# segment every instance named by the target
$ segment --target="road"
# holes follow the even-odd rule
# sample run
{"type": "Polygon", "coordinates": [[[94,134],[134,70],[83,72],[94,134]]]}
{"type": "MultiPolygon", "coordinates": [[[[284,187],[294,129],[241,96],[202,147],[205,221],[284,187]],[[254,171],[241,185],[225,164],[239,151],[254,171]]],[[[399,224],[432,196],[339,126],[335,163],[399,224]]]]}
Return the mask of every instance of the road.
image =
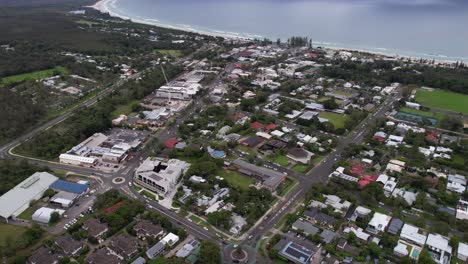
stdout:
{"type": "Polygon", "coordinates": [[[337,148],[328,155],[321,163],[316,166],[303,177],[293,177],[300,182],[295,188],[293,188],[283,200],[279,202],[278,206],[263,219],[257,226],[250,230],[249,230],[247,234],[251,239],[246,239],[240,243],[251,247],[255,247],[265,233],[272,229],[277,222],[293,209],[297,202],[302,199],[313,184],[327,182],[329,174],[333,171],[333,165],[341,156],[346,147],[350,144],[361,144],[369,130],[368,124],[373,123],[379,118],[384,117],[386,112],[390,111],[394,103],[399,98],[395,97],[389,97],[375,113],[369,116],[363,121],[350,133],[346,137],[342,137],[337,148]]]}

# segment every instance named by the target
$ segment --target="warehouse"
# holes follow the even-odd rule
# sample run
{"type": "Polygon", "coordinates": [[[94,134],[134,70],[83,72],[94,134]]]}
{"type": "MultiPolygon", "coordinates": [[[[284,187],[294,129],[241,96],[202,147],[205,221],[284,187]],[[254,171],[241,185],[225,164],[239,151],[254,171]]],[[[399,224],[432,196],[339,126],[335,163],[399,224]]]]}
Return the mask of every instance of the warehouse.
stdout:
{"type": "Polygon", "coordinates": [[[49,187],[57,191],[62,191],[76,194],[81,195],[86,192],[89,186],[89,184],[83,184],[62,180],[57,180],[49,187]]]}
{"type": "Polygon", "coordinates": [[[53,175],[46,172],[36,172],[31,176],[0,197],[0,215],[4,220],[8,222],[8,219],[15,218],[29,207],[31,202],[35,200],[41,199],[44,193],[49,187],[52,183],[59,179],[53,175]]]}
{"type": "Polygon", "coordinates": [[[36,210],[32,216],[32,220],[41,223],[48,224],[50,221],[52,213],[57,212],[61,217],[65,211],[60,209],[54,209],[46,207],[42,207],[37,210],[36,210]]]}
{"type": "Polygon", "coordinates": [[[50,202],[61,206],[61,207],[66,208],[70,207],[73,203],[79,196],[78,194],[64,191],[60,191],[50,199],[50,202]]]}

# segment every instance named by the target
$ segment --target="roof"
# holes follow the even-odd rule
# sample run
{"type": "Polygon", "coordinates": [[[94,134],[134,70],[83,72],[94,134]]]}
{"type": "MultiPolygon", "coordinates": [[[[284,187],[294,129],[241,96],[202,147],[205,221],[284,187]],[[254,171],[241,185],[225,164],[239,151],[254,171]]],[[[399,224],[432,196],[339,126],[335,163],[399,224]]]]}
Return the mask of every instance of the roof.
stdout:
{"type": "Polygon", "coordinates": [[[43,246],[36,250],[35,250],[29,258],[29,262],[32,263],[38,263],[38,264],[42,263],[46,263],[50,264],[55,263],[58,261],[58,255],[53,253],[48,249],[45,247],[43,246]]]}
{"type": "Polygon", "coordinates": [[[165,147],[168,148],[175,148],[175,147],[178,142],[179,141],[175,138],[169,138],[171,139],[167,139],[164,143],[165,147]]]}
{"type": "Polygon", "coordinates": [[[50,185],[58,179],[58,178],[53,175],[46,172],[36,172],[31,176],[24,180],[2,196],[0,198],[0,216],[6,218],[13,216],[17,216],[23,211],[28,208],[31,201],[33,200],[40,199],[44,192],[48,189],[50,185]]]}
{"type": "Polygon", "coordinates": [[[138,249],[136,240],[130,237],[127,237],[122,234],[121,234],[111,238],[109,246],[112,250],[118,254],[123,257],[131,256],[137,253],[138,249]]]}
{"type": "Polygon", "coordinates": [[[258,122],[254,122],[252,123],[251,124],[251,128],[255,129],[256,130],[263,129],[265,126],[262,124],[258,122]]]}
{"type": "Polygon", "coordinates": [[[322,233],[320,235],[324,243],[325,242],[327,244],[332,242],[337,236],[338,235],[334,232],[330,230],[324,229],[322,233]]]}
{"type": "Polygon", "coordinates": [[[50,186],[50,188],[57,190],[63,191],[71,193],[80,194],[85,193],[89,186],[86,184],[81,184],[68,181],[62,180],[59,179],[50,186]]]}
{"type": "Polygon", "coordinates": [[[266,126],[265,129],[268,130],[273,130],[277,128],[279,126],[275,124],[270,124],[266,126]]]}
{"type": "Polygon", "coordinates": [[[257,136],[252,136],[242,141],[242,144],[246,145],[250,147],[255,147],[264,141],[263,140],[263,139],[257,136]]]}
{"type": "Polygon", "coordinates": [[[299,219],[293,223],[292,228],[296,230],[302,230],[305,234],[309,235],[313,235],[319,233],[320,230],[312,224],[306,221],[299,219]]]}
{"type": "Polygon", "coordinates": [[[390,223],[387,231],[388,233],[396,235],[400,231],[404,224],[399,218],[393,218],[390,223]]]}
{"type": "Polygon", "coordinates": [[[288,155],[292,156],[296,158],[308,158],[313,155],[312,154],[312,153],[308,151],[301,148],[293,148],[288,151],[288,155]]]}
{"type": "Polygon", "coordinates": [[[87,231],[90,236],[95,237],[106,231],[108,228],[107,224],[103,223],[101,223],[95,218],[90,218],[84,222],[83,227],[87,231]]]}
{"type": "Polygon", "coordinates": [[[157,243],[146,251],[146,255],[150,258],[152,259],[153,258],[163,250],[165,246],[165,244],[161,242],[159,242],[157,243]]]}
{"type": "Polygon", "coordinates": [[[429,235],[427,238],[426,245],[433,248],[447,252],[451,254],[452,250],[452,248],[449,244],[449,240],[445,237],[444,237],[439,234],[429,234],[429,235]]]}
{"type": "Polygon", "coordinates": [[[146,262],[146,261],[143,257],[139,257],[132,262],[130,263],[133,264],[145,264],[146,262]]]}
{"type": "Polygon", "coordinates": [[[91,264],[99,264],[103,263],[110,264],[115,264],[122,263],[122,261],[116,256],[108,252],[107,248],[103,247],[105,248],[102,248],[98,249],[89,255],[86,259],[86,263],[91,264]]]}
{"type": "Polygon", "coordinates": [[[80,242],[73,239],[70,234],[65,234],[61,236],[60,236],[56,239],[55,243],[65,254],[69,256],[79,250],[83,247],[83,243],[80,242]]]}
{"type": "Polygon", "coordinates": [[[263,180],[263,185],[269,188],[275,188],[285,179],[286,175],[280,172],[269,169],[264,167],[260,167],[247,162],[241,159],[236,159],[232,164],[236,166],[245,174],[253,174],[263,180]]]}
{"type": "Polygon", "coordinates": [[[419,233],[419,228],[416,227],[408,224],[404,224],[403,228],[401,230],[400,238],[415,243],[419,245],[424,245],[426,241],[426,236],[422,234],[419,233]]]}
{"type": "Polygon", "coordinates": [[[364,175],[359,181],[358,183],[361,187],[362,188],[363,188],[373,182],[377,180],[377,176],[373,175],[375,176],[368,175],[364,175]]]}
{"type": "Polygon", "coordinates": [[[468,244],[464,243],[462,243],[460,242],[458,246],[457,254],[460,255],[468,256],[468,244]]]}
{"type": "Polygon", "coordinates": [[[154,236],[156,236],[160,234],[163,230],[161,226],[160,225],[152,224],[154,223],[148,220],[141,220],[137,222],[133,228],[135,231],[140,232],[154,236]]]}
{"type": "Polygon", "coordinates": [[[384,231],[385,229],[388,225],[391,219],[391,217],[387,215],[376,212],[375,211],[373,218],[370,220],[369,225],[378,231],[384,231]]]}

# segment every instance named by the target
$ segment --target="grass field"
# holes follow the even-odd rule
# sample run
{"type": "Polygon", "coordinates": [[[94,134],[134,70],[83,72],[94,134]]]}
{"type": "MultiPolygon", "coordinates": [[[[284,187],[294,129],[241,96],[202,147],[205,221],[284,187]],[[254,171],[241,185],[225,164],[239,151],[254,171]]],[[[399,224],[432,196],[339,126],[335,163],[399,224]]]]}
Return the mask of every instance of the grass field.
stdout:
{"type": "Polygon", "coordinates": [[[274,159],[273,161],[278,164],[282,166],[288,166],[289,162],[289,159],[285,156],[281,155],[277,155],[274,159]]]}
{"type": "Polygon", "coordinates": [[[9,237],[14,239],[19,237],[19,236],[27,230],[25,229],[27,228],[18,226],[5,224],[0,224],[0,246],[4,246],[5,243],[7,238],[9,237]]]}
{"type": "Polygon", "coordinates": [[[166,55],[178,58],[179,57],[181,57],[183,55],[181,51],[179,50],[168,50],[159,49],[155,50],[155,51],[163,55],[166,55]]]}
{"type": "Polygon", "coordinates": [[[253,156],[257,156],[256,155],[255,151],[250,148],[245,146],[240,145],[235,148],[238,149],[240,151],[245,152],[253,156]]]}
{"type": "Polygon", "coordinates": [[[223,169],[222,169],[218,171],[217,175],[221,176],[222,177],[231,185],[237,186],[242,189],[248,189],[250,185],[254,183],[254,179],[248,177],[241,174],[237,172],[231,171],[227,171],[223,169]]]}
{"type": "Polygon", "coordinates": [[[56,67],[51,69],[22,74],[5,77],[1,79],[0,80],[0,84],[4,84],[8,85],[18,83],[27,80],[36,80],[45,78],[50,77],[58,73],[61,75],[68,75],[68,71],[66,68],[59,66],[56,67]]]}
{"type": "Polygon", "coordinates": [[[300,164],[295,165],[292,169],[294,171],[300,173],[305,173],[309,168],[309,166],[300,164]]]}
{"type": "Polygon", "coordinates": [[[34,206],[30,207],[24,211],[19,215],[18,214],[18,218],[26,220],[32,220],[32,216],[34,213],[38,208],[37,206],[34,206]]]}
{"type": "Polygon", "coordinates": [[[468,112],[468,95],[461,94],[443,90],[437,90],[431,91],[422,89],[418,89],[415,98],[417,102],[425,106],[430,108],[443,109],[455,112],[461,112],[467,114],[468,112]]]}
{"type": "Polygon", "coordinates": [[[153,200],[157,200],[157,197],[153,194],[148,191],[144,190],[143,189],[140,193],[140,194],[145,196],[153,200]]]}
{"type": "Polygon", "coordinates": [[[319,117],[328,119],[334,126],[335,128],[336,129],[340,128],[344,128],[345,121],[347,120],[348,116],[348,115],[343,114],[339,114],[327,112],[321,112],[319,115],[319,117]]]}
{"type": "Polygon", "coordinates": [[[113,118],[116,118],[123,114],[124,115],[128,115],[132,113],[132,109],[133,105],[137,104],[140,102],[137,100],[133,100],[128,103],[129,104],[121,105],[117,106],[117,108],[111,114],[113,118]]]}

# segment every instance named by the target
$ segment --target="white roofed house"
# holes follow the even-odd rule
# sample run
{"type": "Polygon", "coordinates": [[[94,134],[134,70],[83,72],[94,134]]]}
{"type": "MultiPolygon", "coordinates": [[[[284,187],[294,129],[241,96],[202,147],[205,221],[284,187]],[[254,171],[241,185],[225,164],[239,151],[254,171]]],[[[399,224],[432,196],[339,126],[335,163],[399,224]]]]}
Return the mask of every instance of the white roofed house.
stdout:
{"type": "Polygon", "coordinates": [[[451,256],[452,252],[452,248],[449,244],[449,239],[440,235],[441,234],[430,234],[427,238],[426,245],[428,246],[430,253],[431,256],[436,263],[442,264],[446,264],[450,263],[451,256]]]}
{"type": "Polygon", "coordinates": [[[372,218],[368,224],[367,231],[374,234],[378,234],[380,232],[384,232],[387,227],[389,224],[392,217],[387,215],[376,212],[375,212],[372,218]]]}
{"type": "Polygon", "coordinates": [[[467,185],[467,181],[465,176],[457,174],[453,175],[448,175],[447,182],[447,190],[461,194],[466,190],[467,185]]]}

